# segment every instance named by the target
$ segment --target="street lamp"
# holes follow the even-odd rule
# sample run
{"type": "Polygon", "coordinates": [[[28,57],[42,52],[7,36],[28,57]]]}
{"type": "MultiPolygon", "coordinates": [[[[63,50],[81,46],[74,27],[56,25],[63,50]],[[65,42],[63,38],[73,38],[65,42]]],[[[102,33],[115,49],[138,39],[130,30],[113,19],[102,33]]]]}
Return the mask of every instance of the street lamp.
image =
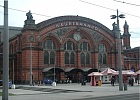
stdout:
{"type": "Polygon", "coordinates": [[[30,46],[30,86],[35,85],[33,83],[33,79],[32,66],[32,44],[34,41],[34,36],[30,36],[29,38],[30,46]]]}
{"type": "Polygon", "coordinates": [[[56,80],[55,82],[56,79],[55,74],[56,76],[56,71],[55,66],[56,62],[55,64],[55,58],[54,61],[54,80],[52,84],[52,86],[56,86],[56,80]]]}
{"type": "Polygon", "coordinates": [[[40,82],[39,75],[40,74],[39,71],[40,73],[39,66],[39,54],[41,42],[40,41],[41,37],[39,35],[38,38],[38,42],[37,40],[38,44],[38,86],[40,82]]]}
{"type": "Polygon", "coordinates": [[[119,91],[122,91],[123,89],[122,75],[122,71],[121,60],[121,48],[120,35],[119,22],[119,18],[125,18],[125,15],[123,14],[118,15],[118,8],[117,11],[117,15],[111,15],[111,19],[113,19],[117,18],[117,32],[118,46],[118,61],[119,75],[119,91]]]}
{"type": "Polygon", "coordinates": [[[4,32],[3,37],[3,81],[2,96],[2,100],[8,100],[8,93],[9,95],[8,91],[9,77],[9,34],[8,19],[8,0],[4,0],[4,27],[3,34],[4,32]]]}
{"type": "Polygon", "coordinates": [[[30,43],[30,86],[32,86],[32,43],[30,43]]]}

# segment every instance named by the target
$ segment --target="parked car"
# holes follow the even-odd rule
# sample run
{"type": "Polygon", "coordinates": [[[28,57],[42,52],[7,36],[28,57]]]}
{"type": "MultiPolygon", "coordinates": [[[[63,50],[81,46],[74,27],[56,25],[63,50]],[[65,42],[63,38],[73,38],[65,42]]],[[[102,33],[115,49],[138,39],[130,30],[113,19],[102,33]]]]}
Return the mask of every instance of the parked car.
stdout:
{"type": "Polygon", "coordinates": [[[50,85],[54,82],[50,79],[47,78],[43,80],[44,85],[45,84],[49,84],[50,85]]]}
{"type": "MultiPolygon", "coordinates": [[[[9,87],[11,90],[12,86],[12,81],[10,79],[9,83],[9,87]]],[[[3,80],[0,80],[0,85],[2,88],[3,84],[2,86],[3,80]]]]}

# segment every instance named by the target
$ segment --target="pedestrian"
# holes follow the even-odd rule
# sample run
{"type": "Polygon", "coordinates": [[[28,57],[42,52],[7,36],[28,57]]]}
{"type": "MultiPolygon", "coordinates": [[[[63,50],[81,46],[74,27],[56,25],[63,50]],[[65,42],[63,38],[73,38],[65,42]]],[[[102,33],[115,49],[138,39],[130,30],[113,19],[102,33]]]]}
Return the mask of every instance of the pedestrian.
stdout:
{"type": "Polygon", "coordinates": [[[129,79],[129,87],[131,84],[131,76],[129,79]]]}
{"type": "Polygon", "coordinates": [[[135,77],[135,83],[137,83],[137,77],[135,77]]]}
{"type": "Polygon", "coordinates": [[[135,85],[134,84],[134,80],[131,76],[131,86],[135,85]]]}
{"type": "Polygon", "coordinates": [[[114,86],[115,81],[114,76],[111,81],[112,81],[112,86],[114,86]]]}
{"type": "Polygon", "coordinates": [[[38,80],[38,87],[40,85],[38,80]]]}

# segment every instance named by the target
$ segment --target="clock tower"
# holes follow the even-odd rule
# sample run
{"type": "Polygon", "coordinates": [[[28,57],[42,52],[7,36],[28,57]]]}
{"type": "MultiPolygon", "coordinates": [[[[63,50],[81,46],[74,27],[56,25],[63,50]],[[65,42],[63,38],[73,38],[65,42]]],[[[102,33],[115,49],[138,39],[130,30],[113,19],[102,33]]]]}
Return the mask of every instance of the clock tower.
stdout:
{"type": "Polygon", "coordinates": [[[124,29],[123,38],[123,42],[124,44],[123,45],[124,49],[130,49],[131,48],[130,43],[130,38],[131,34],[129,34],[129,26],[125,20],[124,29]]]}

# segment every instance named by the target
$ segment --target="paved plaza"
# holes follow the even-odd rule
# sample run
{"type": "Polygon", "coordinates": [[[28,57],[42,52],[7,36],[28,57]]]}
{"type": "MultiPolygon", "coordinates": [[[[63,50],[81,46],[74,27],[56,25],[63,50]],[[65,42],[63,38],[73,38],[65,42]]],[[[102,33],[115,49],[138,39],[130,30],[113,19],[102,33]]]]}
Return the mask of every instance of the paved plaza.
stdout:
{"type": "MultiPolygon", "coordinates": [[[[11,93],[15,95],[13,96],[9,96],[9,100],[81,100],[90,100],[86,98],[92,98],[91,100],[93,99],[99,97],[110,96],[114,97],[113,96],[123,95],[127,98],[127,95],[132,97],[131,94],[138,94],[135,96],[138,96],[137,99],[140,98],[140,95],[138,95],[140,92],[140,85],[136,84],[133,86],[127,86],[127,90],[119,91],[119,87],[118,84],[114,86],[112,86],[109,84],[102,84],[102,86],[92,86],[88,83],[85,85],[78,84],[76,83],[73,83],[69,84],[57,84],[57,86],[43,86],[34,85],[36,86],[22,85],[16,85],[16,89],[9,89],[9,93],[11,93]]],[[[2,96],[0,99],[1,100],[2,100],[2,96]]],[[[128,100],[130,100],[130,99],[126,99],[128,100]]]]}

